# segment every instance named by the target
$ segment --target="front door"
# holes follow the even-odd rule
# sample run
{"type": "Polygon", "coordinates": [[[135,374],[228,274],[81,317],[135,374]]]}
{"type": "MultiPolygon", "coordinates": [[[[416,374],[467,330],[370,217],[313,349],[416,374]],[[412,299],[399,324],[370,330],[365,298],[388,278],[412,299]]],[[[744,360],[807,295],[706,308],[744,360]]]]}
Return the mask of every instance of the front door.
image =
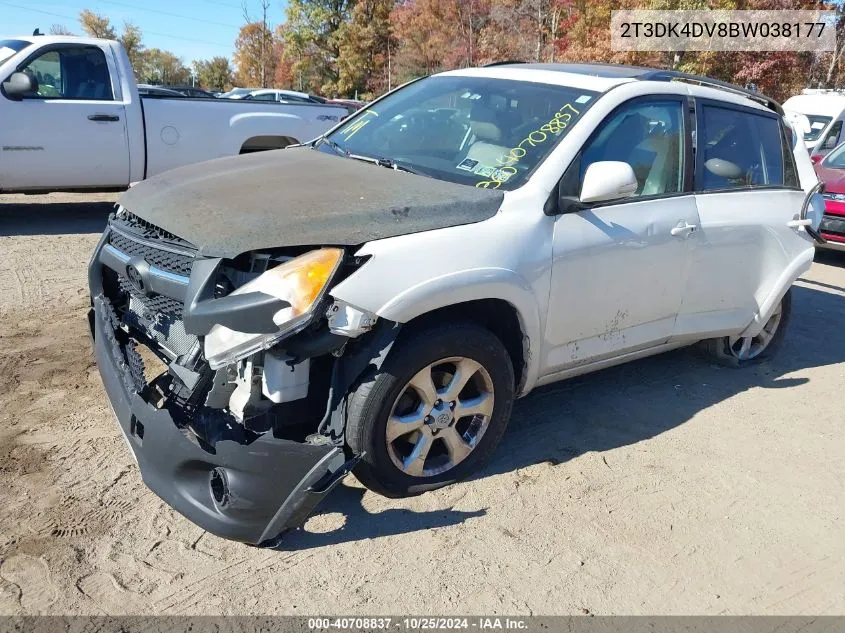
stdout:
{"type": "Polygon", "coordinates": [[[129,150],[123,104],[115,100],[111,77],[105,51],[98,46],[60,45],[39,51],[37,56],[26,61],[18,70],[29,73],[38,80],[39,91],[16,102],[0,94],[0,118],[15,123],[0,125],[0,189],[125,187],[129,181],[129,150]]]}
{"type": "Polygon", "coordinates": [[[571,181],[578,192],[588,165],[600,161],[623,161],[631,165],[639,183],[634,196],[559,216],[554,227],[554,257],[544,364],[546,375],[664,343],[671,337],[683,295],[689,261],[689,240],[699,224],[694,195],[691,191],[692,174],[686,98],[669,95],[656,98],[637,99],[622,105],[600,125],[566,172],[560,186],[566,188],[571,181]]]}

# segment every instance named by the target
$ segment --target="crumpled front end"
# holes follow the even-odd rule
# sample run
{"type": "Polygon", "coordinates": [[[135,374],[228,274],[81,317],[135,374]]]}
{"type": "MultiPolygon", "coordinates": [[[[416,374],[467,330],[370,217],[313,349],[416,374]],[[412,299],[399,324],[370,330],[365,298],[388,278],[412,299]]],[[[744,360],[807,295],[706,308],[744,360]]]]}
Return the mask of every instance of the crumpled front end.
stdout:
{"type": "MultiPolygon", "coordinates": [[[[327,422],[339,403],[327,396],[339,378],[364,365],[339,359],[351,338],[330,332],[322,303],[315,319],[301,319],[287,333],[284,349],[279,345],[279,327],[271,319],[287,306],[284,301],[258,293],[232,293],[237,284],[259,275],[251,267],[273,265],[264,258],[250,258],[238,268],[228,261],[199,258],[192,245],[123,211],[112,217],[88,267],[92,302],[90,318],[98,367],[112,408],[146,484],[165,501],[196,524],[221,537],[256,544],[272,539],[288,528],[298,525],[358,461],[345,454],[340,433],[317,432],[320,419],[327,422]],[[241,322],[257,345],[238,357],[221,360],[214,369],[206,359],[204,343],[211,329],[225,327],[236,330],[241,322]]],[[[366,335],[361,358],[368,358],[366,335]]],[[[369,334],[366,327],[353,334],[369,334]]]]}

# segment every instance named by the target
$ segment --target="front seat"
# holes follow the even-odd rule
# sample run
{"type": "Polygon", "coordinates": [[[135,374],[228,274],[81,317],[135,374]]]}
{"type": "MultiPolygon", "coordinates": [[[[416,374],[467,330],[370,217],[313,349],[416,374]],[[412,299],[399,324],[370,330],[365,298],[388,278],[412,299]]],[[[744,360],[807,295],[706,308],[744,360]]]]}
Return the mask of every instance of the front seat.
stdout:
{"type": "Polygon", "coordinates": [[[494,110],[483,104],[475,104],[470,113],[470,127],[475,139],[465,158],[476,160],[481,166],[496,167],[502,166],[504,158],[508,152],[508,148],[500,144],[503,136],[502,132],[497,123],[496,114],[494,110]]]}

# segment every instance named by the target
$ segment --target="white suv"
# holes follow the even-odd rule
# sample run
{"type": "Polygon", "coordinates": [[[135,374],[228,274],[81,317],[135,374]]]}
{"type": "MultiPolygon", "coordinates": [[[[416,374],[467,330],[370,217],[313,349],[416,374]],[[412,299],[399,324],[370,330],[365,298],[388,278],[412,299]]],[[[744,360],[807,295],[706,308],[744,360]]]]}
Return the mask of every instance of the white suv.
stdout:
{"type": "Polygon", "coordinates": [[[99,365],[111,402],[148,485],[185,515],[215,534],[259,544],[298,523],[351,468],[368,487],[398,497],[442,486],[474,472],[490,455],[504,433],[514,399],[544,384],[701,341],[714,359],[740,367],[774,353],[785,333],[790,311],[790,286],[811,264],[823,203],[804,143],[785,125],[779,105],[758,94],[697,77],[628,66],[505,64],[424,77],[386,95],[309,145],[186,167],[142,183],[125,194],[91,262],[92,319],[99,365]],[[164,364],[155,378],[137,350],[146,345],[164,364]]]}

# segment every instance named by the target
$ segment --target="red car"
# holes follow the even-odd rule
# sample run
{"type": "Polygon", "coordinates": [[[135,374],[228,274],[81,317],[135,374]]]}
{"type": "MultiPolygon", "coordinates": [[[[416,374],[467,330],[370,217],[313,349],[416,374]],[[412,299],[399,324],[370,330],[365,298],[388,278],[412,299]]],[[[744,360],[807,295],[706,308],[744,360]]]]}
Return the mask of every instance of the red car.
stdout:
{"type": "Polygon", "coordinates": [[[825,190],[823,196],[825,200],[825,213],[819,229],[823,237],[827,239],[828,243],[820,248],[828,248],[845,251],[845,142],[815,163],[815,169],[818,176],[825,184],[825,190]]]}

